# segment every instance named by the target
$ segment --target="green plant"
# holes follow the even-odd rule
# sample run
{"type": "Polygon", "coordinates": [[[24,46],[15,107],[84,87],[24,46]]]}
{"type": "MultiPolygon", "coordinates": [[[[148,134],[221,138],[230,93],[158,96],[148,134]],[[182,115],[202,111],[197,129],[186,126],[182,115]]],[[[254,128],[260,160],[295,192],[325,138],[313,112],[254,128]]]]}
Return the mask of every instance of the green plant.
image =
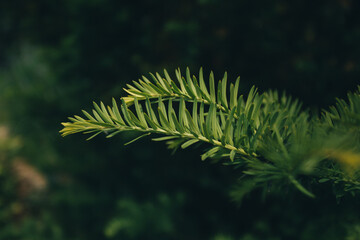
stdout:
{"type": "Polygon", "coordinates": [[[358,169],[360,165],[360,130],[360,86],[357,92],[348,94],[348,101],[338,99],[336,105],[324,111],[321,117],[311,115],[308,110],[302,110],[300,102],[276,91],[270,91],[260,94],[254,86],[245,97],[239,94],[239,78],[228,86],[227,74],[215,85],[214,73],[210,72],[208,87],[201,68],[197,79],[187,69],[184,77],[178,68],[174,81],[164,69],[164,77],[159,74],[150,74],[151,80],[143,76],[139,81],[133,81],[133,85],[128,84],[125,90],[129,95],[120,99],[120,107],[114,98],[111,107],[94,103],[92,114],[82,111],[86,118],[76,116],[69,118],[70,122],[62,123],[64,127],[61,131],[63,136],[80,132],[92,134],[90,139],[101,133],[105,133],[108,138],[125,131],[134,131],[142,134],[132,141],[152,134],[163,135],[152,140],[157,141],[166,141],[170,149],[186,148],[193,144],[204,143],[210,147],[201,156],[202,161],[208,158],[222,161],[227,164],[242,168],[243,178],[232,193],[234,199],[241,200],[244,195],[255,188],[267,189],[269,186],[280,191],[290,184],[311,198],[316,196],[308,189],[326,182],[330,182],[337,197],[341,197],[348,193],[355,195],[360,188],[360,175],[358,169]]]}

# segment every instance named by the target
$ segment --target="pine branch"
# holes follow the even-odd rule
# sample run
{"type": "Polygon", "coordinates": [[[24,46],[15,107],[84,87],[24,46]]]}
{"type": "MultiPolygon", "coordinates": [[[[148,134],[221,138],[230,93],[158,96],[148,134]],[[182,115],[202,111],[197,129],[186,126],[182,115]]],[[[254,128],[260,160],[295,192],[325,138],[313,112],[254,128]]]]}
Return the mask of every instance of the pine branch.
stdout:
{"type": "Polygon", "coordinates": [[[239,155],[246,156],[257,156],[257,147],[265,132],[274,132],[279,140],[283,141],[289,135],[284,126],[291,123],[299,113],[299,106],[296,101],[292,104],[283,95],[281,103],[276,92],[259,95],[254,87],[250,91],[245,102],[242,96],[238,97],[239,77],[234,85],[230,84],[230,102],[226,96],[226,85],[227,78],[225,73],[223,80],[218,83],[217,95],[212,72],[210,76],[210,90],[207,89],[200,69],[200,86],[197,82],[195,77],[191,80],[189,68],[187,71],[187,81],[180,75],[180,70],[175,71],[180,87],[172,81],[166,71],[164,80],[159,74],[153,75],[154,83],[143,77],[144,81],[133,82],[139,88],[129,86],[129,96],[121,99],[122,103],[119,110],[117,103],[113,98],[113,107],[106,107],[102,102],[99,106],[94,102],[93,116],[84,111],[86,119],[76,116],[70,119],[72,123],[63,123],[64,128],[61,132],[64,136],[78,132],[93,133],[89,140],[103,131],[111,137],[123,131],[134,131],[168,135],[188,141],[182,144],[183,149],[198,141],[209,143],[215,146],[202,156],[203,159],[216,156],[218,152],[224,154],[220,149],[226,149],[230,151],[229,156],[232,161],[239,155]],[[179,109],[177,115],[173,107],[173,101],[179,101],[179,109]],[[147,113],[143,112],[143,106],[137,97],[144,100],[147,113]],[[186,108],[186,104],[192,104],[192,113],[186,108]],[[158,101],[157,112],[151,106],[158,101]],[[135,113],[128,108],[134,104],[135,113]]]}
{"type": "MultiPolygon", "coordinates": [[[[70,122],[62,123],[64,127],[61,131],[63,136],[78,133],[92,134],[88,139],[92,138],[101,133],[106,133],[108,138],[125,131],[134,131],[142,134],[130,142],[152,134],[161,136],[152,140],[159,141],[167,141],[170,147],[176,149],[180,147],[185,148],[197,143],[206,143],[210,148],[200,157],[204,160],[208,158],[228,158],[234,163],[245,167],[243,172],[255,180],[257,186],[267,182],[276,181],[280,184],[291,183],[300,191],[309,196],[314,197],[311,193],[301,185],[296,176],[313,173],[320,162],[327,159],[336,158],[344,162],[348,162],[360,156],[349,150],[350,146],[359,148],[358,141],[351,144],[341,142],[338,131],[328,131],[329,128],[335,129],[344,128],[342,123],[351,123],[359,130],[360,108],[360,93],[349,94],[349,103],[339,99],[337,105],[324,112],[323,119],[310,119],[309,113],[301,111],[301,105],[297,100],[293,100],[284,94],[280,96],[275,90],[259,94],[253,86],[245,99],[239,93],[239,78],[228,86],[226,73],[216,86],[213,73],[209,76],[208,89],[201,68],[198,79],[187,70],[184,78],[179,69],[175,71],[176,81],[172,80],[165,69],[163,77],[158,74],[150,74],[151,80],[145,77],[123,89],[130,95],[120,99],[120,105],[113,99],[112,106],[105,106],[102,102],[98,105],[94,102],[94,108],[91,114],[83,110],[84,117],[76,116],[69,118],[70,122]],[[345,144],[348,148],[344,149],[345,144]]],[[[329,175],[319,174],[323,177],[329,175]]]]}

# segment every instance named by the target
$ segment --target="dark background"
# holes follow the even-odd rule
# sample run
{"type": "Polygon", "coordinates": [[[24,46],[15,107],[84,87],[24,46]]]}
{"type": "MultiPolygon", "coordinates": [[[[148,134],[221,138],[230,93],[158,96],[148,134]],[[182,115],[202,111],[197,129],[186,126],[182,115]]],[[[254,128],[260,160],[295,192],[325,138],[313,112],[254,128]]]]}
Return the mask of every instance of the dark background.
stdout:
{"type": "Polygon", "coordinates": [[[315,113],[335,102],[335,97],[344,97],[348,91],[353,91],[359,83],[360,71],[360,7],[358,1],[344,0],[312,1],[272,1],[260,0],[222,1],[218,0],[166,1],[34,0],[2,0],[0,4],[0,128],[0,189],[0,239],[92,240],[111,239],[206,239],[221,240],[244,239],[339,239],[360,232],[360,224],[355,213],[359,205],[350,201],[339,205],[331,194],[324,193],[313,201],[293,191],[274,194],[251,193],[240,205],[229,198],[229,192],[242,174],[240,170],[217,163],[201,162],[199,155],[203,149],[182,150],[172,155],[165,145],[145,139],[126,147],[122,145],[134,136],[127,133],[109,140],[101,136],[87,142],[82,135],[61,138],[58,132],[61,128],[60,124],[73,114],[80,114],[81,109],[90,110],[92,101],[110,102],[111,98],[126,95],[122,89],[127,83],[151,72],[162,71],[165,67],[170,73],[179,66],[184,71],[188,65],[195,75],[202,65],[207,75],[211,69],[219,80],[227,70],[231,80],[241,75],[241,90],[245,94],[253,84],[261,90],[278,89],[298,98],[315,113]],[[36,178],[46,182],[46,187],[36,187],[36,178]],[[27,165],[20,170],[14,166],[20,162],[27,165]]]}

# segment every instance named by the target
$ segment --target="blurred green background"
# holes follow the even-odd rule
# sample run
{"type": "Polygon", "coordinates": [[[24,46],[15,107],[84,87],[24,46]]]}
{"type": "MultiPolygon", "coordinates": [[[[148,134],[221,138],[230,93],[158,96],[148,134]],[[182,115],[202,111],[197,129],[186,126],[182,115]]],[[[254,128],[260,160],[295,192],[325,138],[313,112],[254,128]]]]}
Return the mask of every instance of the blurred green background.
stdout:
{"type": "Polygon", "coordinates": [[[81,109],[89,110],[93,100],[109,103],[112,97],[119,97],[125,94],[122,90],[125,84],[147,73],[189,66],[194,74],[202,65],[207,73],[213,69],[218,79],[226,70],[233,81],[237,75],[241,75],[241,88],[245,94],[251,85],[256,85],[262,91],[273,89],[283,90],[303,101],[305,106],[315,111],[334,102],[334,97],[343,97],[360,83],[360,2],[353,0],[303,1],[202,0],[168,1],[153,0],[129,1],[103,0],[1,0],[0,5],[0,240],[55,240],[156,239],[209,239],[213,240],[294,239],[360,239],[359,203],[353,199],[344,199],[339,204],[331,193],[320,190],[317,199],[311,200],[292,190],[281,194],[252,193],[240,204],[231,200],[229,193],[241,176],[240,170],[227,166],[200,161],[201,149],[184,150],[172,155],[165,145],[145,139],[126,147],[122,145],[134,136],[127,134],[109,140],[101,136],[87,142],[82,135],[61,138],[58,132],[68,116],[79,114],[81,109]]]}

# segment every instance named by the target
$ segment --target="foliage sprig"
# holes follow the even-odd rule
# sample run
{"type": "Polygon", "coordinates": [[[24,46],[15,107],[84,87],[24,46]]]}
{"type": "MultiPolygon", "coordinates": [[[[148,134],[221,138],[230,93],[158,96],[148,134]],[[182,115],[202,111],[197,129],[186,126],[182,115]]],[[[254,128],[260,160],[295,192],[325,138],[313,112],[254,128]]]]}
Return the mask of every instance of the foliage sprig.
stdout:
{"type": "MultiPolygon", "coordinates": [[[[108,138],[125,131],[135,131],[143,134],[132,141],[152,134],[161,135],[152,140],[159,141],[167,141],[170,148],[186,148],[197,143],[207,143],[209,148],[201,157],[203,161],[208,158],[219,159],[227,158],[231,163],[242,167],[245,173],[253,182],[254,188],[275,181],[278,185],[291,184],[306,195],[315,196],[301,184],[298,176],[304,176],[323,177],[326,173],[318,168],[323,160],[334,158],[342,160],[346,158],[338,152],[345,151],[344,144],[338,141],[336,129],[339,121],[344,121],[359,129],[360,103],[360,92],[349,94],[349,104],[342,100],[338,100],[337,105],[324,113],[322,118],[310,118],[309,112],[301,110],[301,105],[297,100],[293,100],[284,94],[280,95],[275,91],[271,91],[260,94],[255,87],[251,88],[245,99],[240,90],[240,77],[228,86],[227,73],[215,84],[214,73],[210,73],[208,81],[206,82],[201,68],[198,77],[192,76],[187,67],[185,77],[181,73],[179,68],[175,72],[176,79],[174,81],[165,69],[163,77],[159,73],[150,74],[151,78],[143,77],[124,89],[129,95],[121,98],[119,104],[113,98],[111,106],[105,106],[103,102],[95,103],[91,114],[83,110],[84,117],[76,116],[69,118],[70,122],[62,123],[64,127],[61,131],[63,136],[80,132],[93,134],[87,139],[93,138],[101,133],[106,133],[108,138]]],[[[346,151],[351,151],[352,156],[360,156],[347,142],[346,151]]],[[[352,157],[346,161],[358,161],[352,157]]],[[[357,141],[355,148],[360,147],[357,141]]]]}

